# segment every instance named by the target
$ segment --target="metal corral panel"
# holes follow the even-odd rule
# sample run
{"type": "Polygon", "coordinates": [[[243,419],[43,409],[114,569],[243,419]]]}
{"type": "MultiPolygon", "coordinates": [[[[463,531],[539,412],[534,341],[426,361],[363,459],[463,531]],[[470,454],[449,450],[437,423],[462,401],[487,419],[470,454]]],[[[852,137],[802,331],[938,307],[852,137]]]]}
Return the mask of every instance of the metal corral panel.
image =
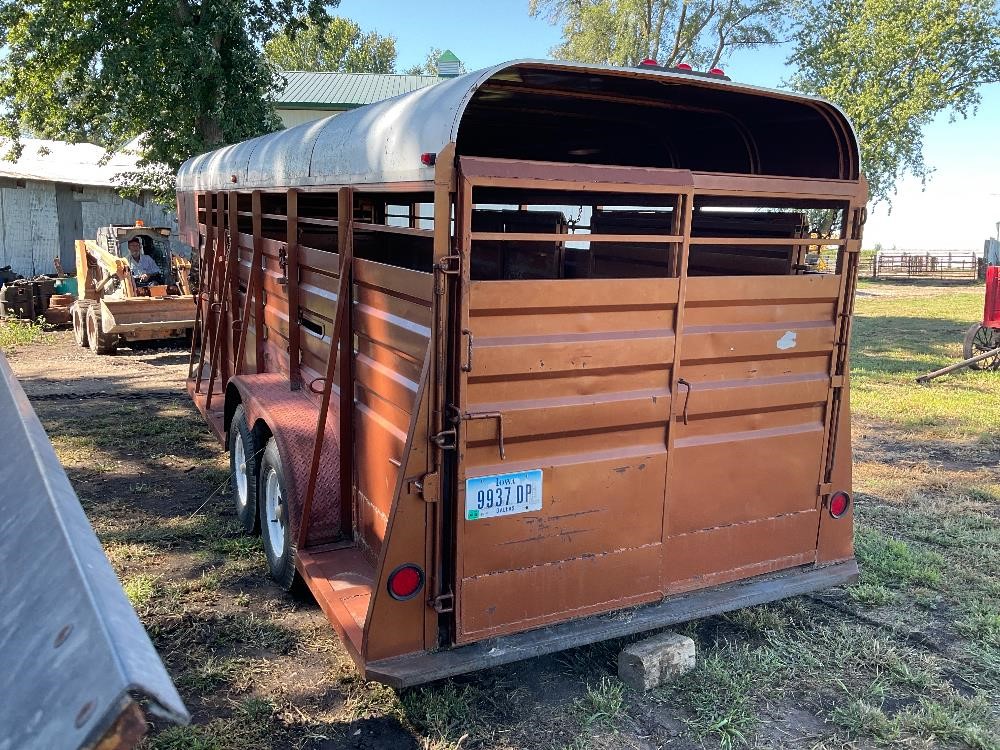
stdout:
{"type": "MultiPolygon", "coordinates": [[[[398,182],[434,179],[434,168],[421,163],[421,153],[438,153],[449,143],[458,141],[460,127],[468,106],[480,88],[488,83],[515,88],[529,75],[537,86],[547,77],[573,76],[580,98],[586,99],[587,80],[596,84],[614,81],[623,86],[623,97],[635,83],[669,84],[687,89],[727,91],[754,95],[756,100],[772,97],[814,116],[819,128],[851,132],[845,116],[832,104],[817,99],[716,80],[651,69],[631,69],[573,63],[524,60],[499,64],[368,106],[188,159],[177,174],[178,191],[398,182]]],[[[857,173],[857,149],[848,144],[851,172],[857,173]]],[[[641,96],[652,94],[667,102],[668,90],[658,88],[641,96]]],[[[506,137],[524,137],[524,133],[505,132],[506,137]]],[[[854,142],[853,132],[846,140],[854,142]]]]}
{"type": "Polygon", "coordinates": [[[154,713],[185,724],[190,718],[144,629],[126,597],[33,410],[2,354],[0,354],[0,423],[5,427],[5,455],[0,467],[0,657],[0,750],[55,750],[93,744],[103,736],[130,702],[131,692],[148,698],[154,713]]]}

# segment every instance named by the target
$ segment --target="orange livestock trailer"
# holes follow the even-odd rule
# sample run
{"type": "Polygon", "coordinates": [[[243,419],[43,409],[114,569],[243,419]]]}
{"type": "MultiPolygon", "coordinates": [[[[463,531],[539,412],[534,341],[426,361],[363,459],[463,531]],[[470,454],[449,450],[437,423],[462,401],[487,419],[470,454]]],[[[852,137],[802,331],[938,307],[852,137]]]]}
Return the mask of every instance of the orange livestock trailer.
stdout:
{"type": "Polygon", "coordinates": [[[867,198],[854,135],[844,115],[828,102],[682,71],[525,61],[502,64],[374,105],[225,148],[187,161],[177,177],[181,236],[201,253],[200,348],[193,351],[189,390],[217,436],[230,447],[237,511],[248,532],[260,531],[273,577],[283,586],[307,585],[367,678],[405,686],[843,583],[858,574],[853,556],[848,361],[851,309],[867,198]],[[823,246],[837,248],[836,271],[819,273],[812,260],[823,246]],[[833,231],[818,239],[810,224],[822,215],[833,231]]]}

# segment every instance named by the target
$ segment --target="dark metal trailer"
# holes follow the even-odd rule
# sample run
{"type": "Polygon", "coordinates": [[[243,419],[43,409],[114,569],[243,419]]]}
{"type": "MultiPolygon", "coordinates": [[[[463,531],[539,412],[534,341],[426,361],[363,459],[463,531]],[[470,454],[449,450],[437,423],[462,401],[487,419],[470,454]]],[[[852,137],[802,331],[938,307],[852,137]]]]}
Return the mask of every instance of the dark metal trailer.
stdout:
{"type": "Polygon", "coordinates": [[[261,532],[273,577],[285,588],[305,582],[365,675],[399,687],[846,582],[858,573],[853,557],[848,352],[851,314],[867,191],[852,130],[843,114],[828,102],[677,71],[524,61],[495,66],[390,100],[216,151],[186,162],[177,177],[181,236],[201,253],[200,348],[193,350],[189,390],[214,432],[230,448],[238,513],[248,532],[261,532]],[[815,274],[805,256],[822,248],[836,248],[836,271],[815,274]],[[806,218],[815,210],[834,212],[834,234],[815,239],[806,218]]]}

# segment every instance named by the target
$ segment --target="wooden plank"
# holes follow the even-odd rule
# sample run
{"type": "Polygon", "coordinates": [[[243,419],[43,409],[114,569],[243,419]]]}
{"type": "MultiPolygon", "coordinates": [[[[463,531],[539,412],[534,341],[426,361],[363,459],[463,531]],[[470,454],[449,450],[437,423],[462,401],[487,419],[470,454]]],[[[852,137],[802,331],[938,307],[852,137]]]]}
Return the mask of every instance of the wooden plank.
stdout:
{"type": "Polygon", "coordinates": [[[393,234],[422,237],[429,239],[433,239],[434,234],[433,230],[427,230],[408,227],[400,227],[388,225],[359,222],[354,222],[353,225],[356,231],[369,231],[379,233],[393,234]]]}

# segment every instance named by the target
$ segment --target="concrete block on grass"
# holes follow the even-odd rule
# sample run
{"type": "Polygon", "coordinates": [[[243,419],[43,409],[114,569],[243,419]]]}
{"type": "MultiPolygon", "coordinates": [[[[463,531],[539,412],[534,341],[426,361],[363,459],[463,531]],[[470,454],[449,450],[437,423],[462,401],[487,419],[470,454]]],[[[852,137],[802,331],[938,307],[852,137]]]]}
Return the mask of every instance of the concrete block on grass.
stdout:
{"type": "Polygon", "coordinates": [[[691,638],[667,631],[627,647],[620,653],[618,661],[618,671],[620,679],[636,690],[645,691],[658,686],[691,670],[696,666],[695,643],[691,638]]]}

